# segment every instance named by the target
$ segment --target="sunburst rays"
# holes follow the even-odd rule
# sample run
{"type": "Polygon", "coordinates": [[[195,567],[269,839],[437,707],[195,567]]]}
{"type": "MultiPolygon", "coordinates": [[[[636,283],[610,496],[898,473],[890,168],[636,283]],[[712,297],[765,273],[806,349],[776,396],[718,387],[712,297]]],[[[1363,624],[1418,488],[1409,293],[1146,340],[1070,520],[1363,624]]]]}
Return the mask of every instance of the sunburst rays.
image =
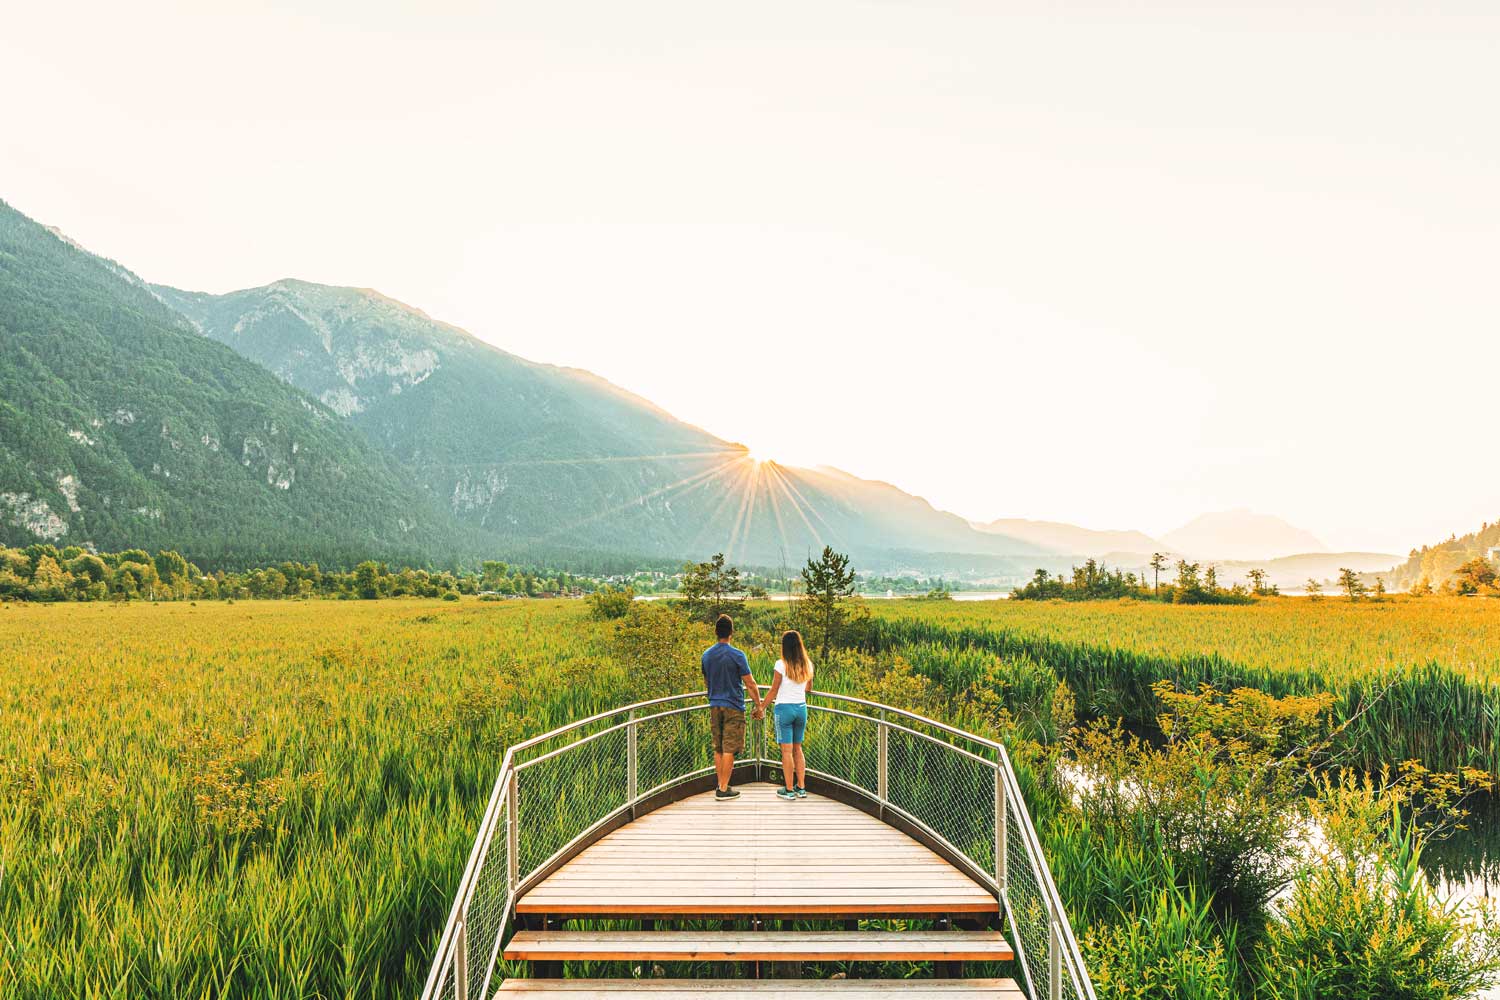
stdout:
{"type": "Polygon", "coordinates": [[[837,534],[817,506],[809,502],[793,479],[776,462],[757,459],[749,451],[734,449],[670,454],[525,461],[495,463],[496,467],[711,460],[707,467],[697,469],[668,484],[646,490],[628,500],[597,511],[546,533],[539,541],[554,541],[654,499],[676,504],[689,497],[708,494],[708,507],[689,543],[694,548],[714,548],[733,560],[754,561],[768,545],[781,550],[796,546],[798,535],[820,547],[837,534]],[[765,538],[760,532],[769,527],[775,538],[765,538]]]}

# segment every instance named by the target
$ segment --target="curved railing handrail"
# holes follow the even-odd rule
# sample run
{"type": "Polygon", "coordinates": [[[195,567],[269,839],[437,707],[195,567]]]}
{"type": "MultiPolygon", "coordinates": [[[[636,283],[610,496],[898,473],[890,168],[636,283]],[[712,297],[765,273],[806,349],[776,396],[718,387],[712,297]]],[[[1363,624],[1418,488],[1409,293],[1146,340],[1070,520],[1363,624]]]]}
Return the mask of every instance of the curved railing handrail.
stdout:
{"type": "MultiPolygon", "coordinates": [[[[484,996],[519,894],[627,812],[632,819],[644,793],[656,793],[713,772],[711,766],[666,773],[664,780],[638,788],[638,736],[644,725],[707,710],[707,693],[698,691],[647,700],[599,712],[513,745],[505,752],[422,994],[423,1000],[474,999],[473,984],[484,996]],[[568,790],[539,769],[583,757],[581,777],[598,779],[609,758],[607,740],[624,732],[628,774],[622,802],[612,805],[604,787],[598,789],[597,815],[591,812],[562,840],[554,835],[571,817],[533,831],[526,845],[537,860],[522,868],[518,782],[535,769],[540,778],[526,777],[524,784],[568,790]],[[523,760],[529,751],[604,721],[610,725],[523,760]],[[469,927],[478,918],[482,951],[470,958],[469,927]],[[500,870],[497,874],[491,848],[498,850],[500,870]],[[482,876],[488,888],[480,900],[482,876]]],[[[808,767],[808,771],[842,786],[915,825],[997,895],[1014,935],[1013,946],[1034,1000],[1044,1000],[1039,983],[1046,981],[1045,1000],[1095,1000],[1071,924],[1053,879],[1004,745],[910,711],[850,695],[813,691],[810,708],[827,715],[876,726],[879,778],[872,789],[853,770],[841,775],[808,767]],[[959,786],[973,793],[974,768],[993,769],[994,810],[971,813],[981,823],[993,815],[994,868],[976,858],[973,825],[953,829],[951,812],[925,818],[913,812],[922,802],[898,804],[887,792],[887,746],[897,735],[948,751],[955,767],[966,768],[959,786]],[[1022,885],[1022,913],[1013,904],[1007,836],[1017,834],[1030,884],[1022,885]],[[1036,929],[1038,902],[1044,909],[1046,970],[1033,966],[1041,949],[1024,940],[1036,929]],[[934,732],[969,743],[969,750],[936,736],[934,732]],[[817,704],[823,701],[842,703],[840,708],[817,704]]],[[[762,754],[763,728],[755,730],[754,756],[738,763],[780,766],[762,754]]],[[[931,764],[927,750],[916,759],[931,764]]]]}
{"type": "Polygon", "coordinates": [[[614,717],[662,704],[696,698],[707,698],[706,692],[692,692],[648,700],[597,713],[591,716],[564,725],[516,744],[508,752],[519,754],[539,744],[549,741],[567,733],[614,717]]]}
{"type": "MultiPolygon", "coordinates": [[[[858,697],[836,693],[816,691],[808,692],[812,697],[820,699],[832,699],[865,706],[880,712],[898,715],[924,725],[988,748],[998,752],[1003,751],[1003,746],[999,743],[989,739],[909,711],[858,697]]],[[[768,688],[768,685],[757,685],[761,688],[768,688]]]]}

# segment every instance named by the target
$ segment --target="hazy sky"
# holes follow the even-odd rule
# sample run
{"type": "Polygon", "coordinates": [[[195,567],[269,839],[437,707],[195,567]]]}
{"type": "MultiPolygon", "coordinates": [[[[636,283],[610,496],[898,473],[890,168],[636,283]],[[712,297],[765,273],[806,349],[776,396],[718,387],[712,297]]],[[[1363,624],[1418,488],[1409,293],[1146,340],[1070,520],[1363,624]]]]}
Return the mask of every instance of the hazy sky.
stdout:
{"type": "Polygon", "coordinates": [[[587,367],[728,439],[790,464],[826,463],[892,482],[970,518],[1022,516],[1162,532],[1205,510],[1247,507],[1283,515],[1337,547],[1400,550],[1500,516],[1500,111],[1500,7],[1493,3],[1020,4],[1000,2],[639,2],[210,4],[12,4],[0,40],[0,198],[155,281],[218,292],[288,277],[377,288],[527,358],[587,367]]]}

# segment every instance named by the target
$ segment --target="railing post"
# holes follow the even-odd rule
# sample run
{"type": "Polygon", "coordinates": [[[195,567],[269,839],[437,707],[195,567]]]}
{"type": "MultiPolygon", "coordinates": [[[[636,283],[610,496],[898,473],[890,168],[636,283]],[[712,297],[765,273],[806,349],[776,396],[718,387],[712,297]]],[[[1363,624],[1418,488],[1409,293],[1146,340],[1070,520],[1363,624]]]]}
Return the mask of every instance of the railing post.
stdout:
{"type": "MultiPolygon", "coordinates": [[[[763,780],[762,769],[762,763],[764,756],[764,732],[765,726],[764,719],[756,720],[753,713],[747,713],[752,727],[752,752],[754,759],[755,781],[759,782],[763,780]]],[[[756,684],[758,694],[758,685],[753,676],[749,683],[756,684]]]]}
{"type": "Polygon", "coordinates": [[[881,712],[878,728],[877,797],[882,809],[888,801],[888,753],[889,729],[885,719],[885,713],[881,712]]]}
{"type": "Polygon", "coordinates": [[[455,996],[461,1000],[467,1000],[469,994],[468,987],[467,944],[467,916],[466,912],[458,926],[454,944],[456,951],[454,962],[455,988],[455,996]]]}
{"type": "Polygon", "coordinates": [[[631,710],[628,717],[627,726],[627,799],[630,809],[630,816],[633,821],[636,817],[636,804],[638,797],[638,739],[635,710],[631,710]]]}
{"type": "Polygon", "coordinates": [[[1007,819],[1003,760],[998,753],[995,768],[994,799],[995,825],[995,878],[999,895],[1003,899],[1007,892],[1007,819]]]}
{"type": "Polygon", "coordinates": [[[514,901],[519,879],[519,871],[518,798],[518,783],[516,771],[512,770],[510,775],[507,798],[507,858],[509,893],[509,898],[514,901]]]}
{"type": "Polygon", "coordinates": [[[1049,903],[1048,909],[1049,921],[1048,973],[1049,991],[1049,1000],[1062,1000],[1062,963],[1061,959],[1062,943],[1057,916],[1049,903]]]}

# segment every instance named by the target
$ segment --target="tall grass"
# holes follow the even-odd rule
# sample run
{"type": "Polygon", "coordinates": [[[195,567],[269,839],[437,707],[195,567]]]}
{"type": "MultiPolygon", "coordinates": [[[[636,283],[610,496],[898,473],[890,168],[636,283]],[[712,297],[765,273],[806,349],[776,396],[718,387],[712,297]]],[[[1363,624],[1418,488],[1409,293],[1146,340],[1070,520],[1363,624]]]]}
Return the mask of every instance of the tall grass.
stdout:
{"type": "Polygon", "coordinates": [[[610,660],[606,633],[570,604],[319,603],[6,607],[0,619],[0,994],[6,997],[412,997],[419,988],[506,743],[625,700],[625,672],[610,660]]]}
{"type": "Polygon", "coordinates": [[[1414,758],[1443,771],[1470,765],[1500,775],[1500,602],[1456,599],[1395,600],[1380,603],[1281,599],[1238,608],[1181,607],[1129,602],[1090,604],[992,602],[916,608],[906,601],[877,607],[870,640],[877,649],[900,652],[916,667],[951,690],[964,690],[995,657],[1031,659],[1048,667],[1073,688],[1083,715],[1119,719],[1144,732],[1154,728],[1155,701],[1150,685],[1167,678],[1185,690],[1210,682],[1224,690],[1243,685],[1280,696],[1325,691],[1334,695],[1336,716],[1356,719],[1348,731],[1349,762],[1375,771],[1384,763],[1414,758]]]}
{"type": "MultiPolygon", "coordinates": [[[[517,740],[632,700],[639,682],[617,651],[610,624],[591,621],[577,602],[385,602],[0,606],[0,998],[124,997],[409,998],[419,991],[504,749],[517,740]]],[[[1348,607],[1331,601],[1228,609],[1142,606],[896,604],[877,608],[873,639],[888,657],[838,656],[819,666],[819,686],[894,702],[978,727],[981,721],[961,698],[976,678],[1003,679],[1006,702],[1020,721],[1045,736],[1056,676],[1078,691],[1079,712],[1149,721],[1153,680],[1243,682],[1275,691],[1331,689],[1346,706],[1395,679],[1380,709],[1361,720],[1357,746],[1369,762],[1416,755],[1439,767],[1482,760],[1494,772],[1500,609],[1476,602],[1445,601],[1348,607]],[[891,669],[897,653],[916,669],[891,669]]],[[[1200,944],[1207,976],[1217,959],[1192,906],[1158,896],[1174,878],[1154,855],[1094,838],[1024,771],[1020,774],[1065,894],[1083,926],[1129,912],[1159,913],[1200,944]]],[[[743,636],[758,677],[769,680],[777,608],[743,636]]],[[[1128,955],[1134,939],[1118,937],[1111,954],[1128,955]]]]}

